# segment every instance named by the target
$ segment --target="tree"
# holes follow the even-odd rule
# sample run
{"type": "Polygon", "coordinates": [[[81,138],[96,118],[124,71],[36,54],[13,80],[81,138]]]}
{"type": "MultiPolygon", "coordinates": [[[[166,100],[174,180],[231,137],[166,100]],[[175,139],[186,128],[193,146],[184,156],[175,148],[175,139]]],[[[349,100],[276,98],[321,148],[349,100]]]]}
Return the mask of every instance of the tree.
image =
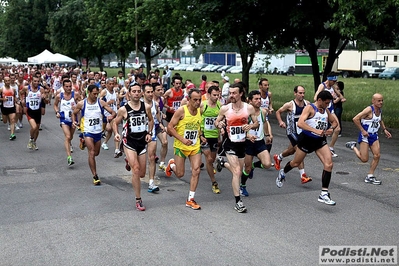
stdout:
{"type": "Polygon", "coordinates": [[[265,50],[273,52],[277,48],[274,43],[275,36],[280,32],[282,26],[281,21],[288,20],[284,6],[281,2],[254,0],[235,0],[229,1],[207,0],[191,0],[187,1],[182,1],[181,5],[188,6],[188,13],[192,19],[193,24],[191,29],[194,34],[195,40],[199,42],[211,39],[216,45],[232,44],[238,47],[242,60],[242,79],[244,83],[249,84],[249,70],[253,63],[254,57],[258,51],[265,50]],[[268,20],[269,14],[279,18],[278,20],[274,19],[268,20]]]}
{"type": "Polygon", "coordinates": [[[60,3],[59,1],[45,0],[31,0],[27,1],[23,0],[12,0],[14,1],[9,1],[7,6],[5,6],[4,19],[2,27],[4,36],[4,53],[21,61],[26,61],[28,57],[41,52],[45,49],[50,49],[50,43],[45,38],[48,16],[49,12],[56,10],[56,9],[60,3]]]}
{"type": "Polygon", "coordinates": [[[97,55],[96,49],[93,49],[93,43],[90,38],[87,38],[87,12],[84,4],[84,0],[67,0],[57,11],[49,13],[48,28],[48,33],[45,38],[50,41],[51,48],[55,51],[62,53],[74,58],[91,58],[97,55]]]}

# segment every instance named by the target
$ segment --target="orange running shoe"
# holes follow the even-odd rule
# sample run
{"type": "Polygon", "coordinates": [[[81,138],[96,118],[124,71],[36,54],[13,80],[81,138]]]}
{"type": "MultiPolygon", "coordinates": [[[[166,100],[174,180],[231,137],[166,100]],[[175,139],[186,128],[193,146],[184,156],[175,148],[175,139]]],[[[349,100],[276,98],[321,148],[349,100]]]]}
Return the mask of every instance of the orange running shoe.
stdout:
{"type": "Polygon", "coordinates": [[[305,173],[303,174],[302,175],[301,180],[301,184],[304,184],[312,181],[312,178],[306,175],[306,173],[305,173]]]}
{"type": "Polygon", "coordinates": [[[196,202],[192,197],[190,200],[186,200],[186,207],[190,207],[195,210],[197,210],[201,209],[200,205],[196,203],[196,202]]]}
{"type": "Polygon", "coordinates": [[[274,166],[276,170],[280,170],[281,168],[280,169],[280,164],[281,160],[278,159],[278,155],[276,153],[273,157],[274,159],[274,166]]]}
{"type": "Polygon", "coordinates": [[[174,164],[175,163],[173,158],[169,160],[167,165],[165,169],[165,173],[167,177],[170,177],[172,173],[173,170],[171,168],[171,164],[174,164]]]}

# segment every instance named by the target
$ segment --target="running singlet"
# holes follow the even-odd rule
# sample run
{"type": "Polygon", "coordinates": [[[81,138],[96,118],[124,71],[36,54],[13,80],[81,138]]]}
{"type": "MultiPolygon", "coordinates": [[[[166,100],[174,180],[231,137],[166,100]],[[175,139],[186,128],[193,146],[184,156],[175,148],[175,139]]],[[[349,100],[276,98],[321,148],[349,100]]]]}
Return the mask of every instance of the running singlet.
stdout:
{"type": "Polygon", "coordinates": [[[182,89],[181,89],[178,91],[175,90],[175,88],[170,88],[170,89],[172,92],[172,97],[168,98],[167,101],[168,106],[172,108],[174,110],[167,110],[167,112],[173,113],[179,108],[181,104],[181,100],[183,99],[184,93],[182,89]]]}
{"type": "MultiPolygon", "coordinates": [[[[312,106],[315,112],[314,116],[312,118],[308,118],[305,122],[312,128],[321,130],[326,131],[328,127],[328,114],[326,109],[325,108],[324,113],[320,113],[318,109],[315,105],[311,103],[310,105],[312,106]]],[[[316,138],[321,138],[320,136],[315,134],[315,133],[305,130],[301,131],[307,135],[316,138]]]]}
{"type": "Polygon", "coordinates": [[[302,107],[298,106],[295,101],[296,100],[292,100],[291,102],[293,106],[293,108],[291,112],[287,113],[287,118],[286,116],[287,125],[286,123],[287,128],[286,129],[287,135],[296,134],[300,134],[302,131],[302,129],[297,126],[297,125],[299,118],[307,104],[305,100],[304,102],[304,106],[302,107]]]}
{"type": "MultiPolygon", "coordinates": [[[[116,112],[117,112],[117,97],[115,92],[113,91],[112,93],[107,90],[106,89],[106,94],[103,98],[103,99],[105,102],[109,102],[109,101],[113,100],[113,103],[108,105],[111,107],[110,108],[116,112]]],[[[108,111],[104,110],[105,116],[109,116],[111,115],[108,111]]]]}
{"type": "Polygon", "coordinates": [[[249,116],[247,108],[248,103],[244,103],[244,107],[237,112],[233,110],[231,102],[229,105],[229,109],[227,111],[225,115],[227,123],[226,129],[228,136],[232,143],[233,142],[244,142],[246,138],[246,133],[242,127],[244,125],[248,124],[248,116],[249,116]]]}
{"type": "Polygon", "coordinates": [[[200,141],[198,141],[199,137],[201,118],[200,110],[198,107],[196,115],[192,115],[188,109],[187,105],[184,105],[184,118],[177,123],[176,129],[177,133],[184,138],[192,141],[192,145],[188,146],[184,144],[179,140],[175,138],[174,143],[174,148],[186,151],[194,151],[200,149],[200,141]]]}
{"type": "Polygon", "coordinates": [[[375,113],[375,110],[373,105],[371,105],[372,112],[372,116],[373,115],[371,119],[361,119],[361,124],[364,130],[368,132],[366,133],[372,134],[377,134],[380,127],[380,124],[382,112],[382,110],[380,110],[380,114],[378,117],[375,113]]]}
{"type": "Polygon", "coordinates": [[[3,88],[3,93],[2,91],[3,97],[1,98],[6,98],[6,101],[3,101],[3,107],[6,108],[13,108],[15,105],[14,99],[15,97],[14,89],[11,88],[7,89],[4,86],[3,88]]]}
{"type": "MultiPolygon", "coordinates": [[[[328,88],[324,82],[323,81],[324,90],[329,91],[330,93],[333,97],[333,99],[336,99],[337,97],[337,95],[336,95],[334,90],[333,87],[328,88]]],[[[331,113],[334,113],[334,109],[333,100],[331,100],[330,103],[327,108],[331,113]]]]}
{"type": "MultiPolygon", "coordinates": [[[[263,140],[264,138],[264,128],[263,126],[266,119],[265,118],[263,114],[262,110],[260,110],[260,114],[258,115],[257,120],[259,124],[259,126],[257,129],[253,129],[249,130],[249,134],[257,137],[256,140],[256,141],[263,140]]],[[[251,124],[253,123],[249,117],[249,122],[250,120],[251,124]]]]}
{"type": "Polygon", "coordinates": [[[215,121],[219,113],[221,105],[219,101],[216,102],[216,106],[214,107],[209,107],[208,102],[208,100],[204,100],[206,101],[203,101],[204,106],[204,110],[202,114],[201,129],[204,134],[205,138],[218,138],[219,134],[219,131],[214,124],[215,121]]]}
{"type": "Polygon", "coordinates": [[[266,97],[264,98],[261,97],[261,108],[268,109],[270,104],[270,100],[268,94],[268,90],[266,93],[266,97]]]}
{"type": "Polygon", "coordinates": [[[104,109],[100,104],[100,100],[98,98],[97,101],[93,104],[89,104],[85,98],[84,103],[84,105],[81,114],[82,118],[81,119],[81,131],[85,133],[88,133],[97,134],[101,133],[103,129],[103,125],[104,109]]]}
{"type": "Polygon", "coordinates": [[[125,107],[127,111],[127,117],[123,126],[123,130],[122,135],[125,138],[131,139],[139,141],[144,140],[147,134],[148,123],[148,119],[146,111],[144,102],[140,101],[140,110],[135,110],[127,103],[125,107]]]}
{"type": "Polygon", "coordinates": [[[60,110],[59,108],[60,120],[61,122],[64,121],[72,122],[72,107],[74,107],[75,103],[74,95],[74,91],[72,91],[71,94],[71,98],[68,100],[66,100],[64,96],[65,96],[63,92],[60,93],[60,110]]]}
{"type": "Polygon", "coordinates": [[[31,91],[31,88],[29,84],[28,87],[28,93],[26,97],[26,107],[31,110],[39,110],[41,106],[41,102],[42,98],[41,95],[40,88],[35,92],[31,91]]]}

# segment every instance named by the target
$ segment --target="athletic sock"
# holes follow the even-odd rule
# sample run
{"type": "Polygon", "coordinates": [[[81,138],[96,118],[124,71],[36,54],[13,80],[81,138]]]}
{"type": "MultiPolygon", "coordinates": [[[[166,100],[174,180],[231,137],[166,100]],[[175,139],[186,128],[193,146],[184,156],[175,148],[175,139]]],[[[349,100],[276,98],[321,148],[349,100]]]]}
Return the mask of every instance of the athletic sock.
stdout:
{"type": "Polygon", "coordinates": [[[237,204],[241,199],[241,197],[239,196],[235,196],[235,200],[237,204]]]}
{"type": "Polygon", "coordinates": [[[290,161],[288,162],[287,162],[286,166],[284,168],[284,173],[287,173],[293,169],[290,164],[291,161],[290,161]]]}
{"type": "Polygon", "coordinates": [[[322,187],[327,188],[329,187],[329,185],[331,178],[331,172],[329,172],[325,170],[323,170],[322,177],[322,187]]]}
{"type": "Polygon", "coordinates": [[[196,192],[191,191],[189,192],[188,201],[191,201],[189,200],[194,199],[195,193],[196,192]]]}
{"type": "Polygon", "coordinates": [[[303,174],[305,174],[305,170],[303,169],[299,169],[300,176],[302,177],[303,174]]]}
{"type": "Polygon", "coordinates": [[[261,161],[256,161],[258,162],[253,163],[254,168],[263,168],[263,164],[262,166],[261,161]]]}

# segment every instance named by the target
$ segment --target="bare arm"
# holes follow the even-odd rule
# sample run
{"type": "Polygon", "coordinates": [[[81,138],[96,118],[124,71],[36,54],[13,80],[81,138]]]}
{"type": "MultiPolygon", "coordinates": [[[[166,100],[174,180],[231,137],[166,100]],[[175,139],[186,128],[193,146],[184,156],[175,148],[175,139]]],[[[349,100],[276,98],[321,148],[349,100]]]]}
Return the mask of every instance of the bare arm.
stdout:
{"type": "Polygon", "coordinates": [[[276,111],[276,117],[278,121],[280,127],[285,128],[286,128],[286,124],[285,123],[282,119],[281,117],[281,113],[291,111],[293,106],[292,102],[288,102],[286,103],[276,111]]]}
{"type": "Polygon", "coordinates": [[[317,96],[320,92],[324,90],[324,86],[323,83],[319,85],[317,90],[314,96],[314,101],[317,101],[317,96]]]}
{"type": "Polygon", "coordinates": [[[112,122],[112,129],[114,133],[114,139],[119,142],[121,139],[118,130],[118,126],[122,121],[124,119],[127,117],[127,112],[125,107],[120,107],[117,113],[117,115],[115,119],[113,124],[112,122]]]}
{"type": "Polygon", "coordinates": [[[370,106],[368,106],[362,111],[356,115],[353,119],[353,121],[354,123],[361,132],[362,135],[364,136],[368,136],[368,135],[367,131],[364,130],[361,124],[361,119],[368,118],[370,118],[372,115],[372,110],[370,106]]]}
{"type": "Polygon", "coordinates": [[[167,130],[170,135],[174,137],[180,141],[184,144],[188,146],[192,144],[191,140],[187,139],[186,139],[182,136],[178,134],[175,128],[180,120],[184,118],[184,107],[179,107],[175,112],[172,118],[167,127],[167,130]]]}

